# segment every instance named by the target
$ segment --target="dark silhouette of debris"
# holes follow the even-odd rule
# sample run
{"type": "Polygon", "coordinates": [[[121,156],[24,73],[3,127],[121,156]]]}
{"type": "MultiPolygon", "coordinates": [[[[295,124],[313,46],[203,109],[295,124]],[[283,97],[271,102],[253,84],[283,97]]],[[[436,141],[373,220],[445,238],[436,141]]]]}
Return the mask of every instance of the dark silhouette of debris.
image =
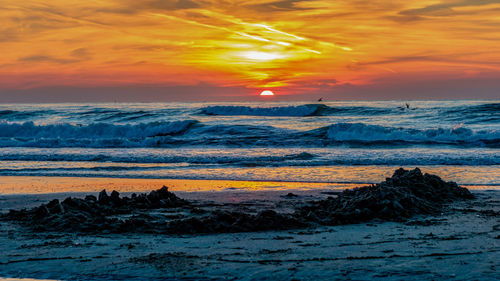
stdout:
{"type": "Polygon", "coordinates": [[[437,214],[443,210],[443,204],[452,202],[456,200],[471,199],[475,197],[465,188],[460,187],[454,182],[445,182],[439,176],[421,173],[420,169],[408,170],[400,168],[394,172],[393,176],[378,184],[343,191],[338,197],[315,202],[299,210],[299,216],[305,217],[307,221],[312,221],[324,225],[346,224],[364,222],[375,219],[394,221],[401,221],[418,214],[437,214]]]}
{"type": "MultiPolygon", "coordinates": [[[[347,190],[326,199],[296,205],[294,213],[280,214],[273,210],[264,210],[253,213],[236,208],[234,211],[206,209],[200,208],[168,191],[165,186],[148,194],[133,194],[129,197],[121,197],[117,191],[112,191],[109,196],[104,189],[97,197],[90,195],[82,199],[68,197],[61,202],[56,199],[31,210],[12,210],[0,218],[21,223],[35,231],[111,233],[129,232],[179,234],[239,232],[274,230],[280,230],[305,227],[312,227],[316,225],[333,225],[365,222],[375,219],[386,221],[403,221],[418,214],[440,214],[444,209],[445,204],[458,200],[475,198],[469,191],[453,182],[446,182],[437,176],[428,174],[422,174],[419,169],[407,170],[400,168],[394,172],[393,176],[378,184],[347,190]]],[[[285,198],[293,198],[298,196],[289,192],[285,198]]]]}

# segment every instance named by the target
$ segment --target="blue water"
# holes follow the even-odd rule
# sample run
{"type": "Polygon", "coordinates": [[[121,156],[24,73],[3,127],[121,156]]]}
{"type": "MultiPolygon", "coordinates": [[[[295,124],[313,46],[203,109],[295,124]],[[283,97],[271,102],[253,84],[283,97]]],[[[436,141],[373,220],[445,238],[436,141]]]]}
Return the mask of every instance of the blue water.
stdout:
{"type": "Polygon", "coordinates": [[[0,104],[0,175],[129,177],[146,178],[173,178],[353,182],[370,182],[378,180],[365,171],[389,169],[401,166],[422,166],[432,170],[447,171],[450,178],[465,184],[500,185],[500,101],[410,101],[408,109],[402,101],[365,102],[331,102],[311,104],[297,102],[283,103],[143,103],[123,104],[0,104]]]}

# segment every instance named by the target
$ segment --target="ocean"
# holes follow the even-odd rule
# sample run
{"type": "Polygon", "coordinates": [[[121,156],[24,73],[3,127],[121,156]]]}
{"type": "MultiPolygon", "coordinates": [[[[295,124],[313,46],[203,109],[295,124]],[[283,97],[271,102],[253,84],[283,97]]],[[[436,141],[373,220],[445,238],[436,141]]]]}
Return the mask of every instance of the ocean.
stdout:
{"type": "Polygon", "coordinates": [[[382,180],[398,167],[417,167],[465,185],[500,186],[500,101],[471,100],[451,100],[447,101],[408,101],[408,108],[404,101],[339,101],[310,104],[305,102],[131,103],[65,104],[0,104],[0,176],[101,177],[281,181],[342,183],[372,183],[382,180]]]}

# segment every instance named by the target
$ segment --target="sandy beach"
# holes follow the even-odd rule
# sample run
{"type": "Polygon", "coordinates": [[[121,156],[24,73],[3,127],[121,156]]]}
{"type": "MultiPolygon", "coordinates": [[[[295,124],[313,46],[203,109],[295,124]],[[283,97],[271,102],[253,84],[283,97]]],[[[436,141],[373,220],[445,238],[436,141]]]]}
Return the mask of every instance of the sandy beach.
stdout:
{"type": "MultiPolygon", "coordinates": [[[[500,191],[492,189],[477,189],[472,191],[477,199],[450,204],[441,215],[420,215],[401,222],[370,221],[366,223],[332,226],[307,227],[278,231],[171,235],[147,233],[96,233],[32,232],[17,224],[4,221],[0,222],[0,249],[2,253],[0,261],[0,276],[5,277],[65,280],[309,280],[431,280],[497,280],[499,265],[498,258],[499,254],[500,222],[497,215],[500,210],[500,191]]],[[[230,189],[235,186],[266,186],[270,183],[255,182],[250,185],[236,182],[219,183],[220,191],[179,191],[175,193],[180,197],[195,202],[197,207],[216,210],[236,208],[256,211],[269,208],[286,213],[288,209],[304,202],[324,199],[343,188],[337,190],[320,186],[301,190],[298,185],[285,183],[279,189],[263,188],[252,190],[230,189]]],[[[68,193],[61,189],[60,193],[0,196],[2,212],[13,209],[34,207],[55,198],[76,197],[94,193],[68,193]]],[[[143,187],[157,182],[145,181],[143,187]]]]}

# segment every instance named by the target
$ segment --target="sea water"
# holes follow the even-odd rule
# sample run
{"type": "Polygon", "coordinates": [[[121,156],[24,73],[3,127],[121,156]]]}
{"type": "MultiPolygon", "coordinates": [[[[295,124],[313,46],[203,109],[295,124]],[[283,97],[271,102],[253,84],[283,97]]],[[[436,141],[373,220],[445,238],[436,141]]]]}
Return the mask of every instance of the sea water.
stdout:
{"type": "Polygon", "coordinates": [[[500,101],[450,101],[399,101],[345,101],[318,103],[293,102],[189,103],[120,103],[78,104],[0,104],[0,176],[53,176],[148,178],[207,179],[363,183],[380,181],[398,167],[420,167],[424,170],[439,174],[462,184],[500,186],[500,101]]]}

